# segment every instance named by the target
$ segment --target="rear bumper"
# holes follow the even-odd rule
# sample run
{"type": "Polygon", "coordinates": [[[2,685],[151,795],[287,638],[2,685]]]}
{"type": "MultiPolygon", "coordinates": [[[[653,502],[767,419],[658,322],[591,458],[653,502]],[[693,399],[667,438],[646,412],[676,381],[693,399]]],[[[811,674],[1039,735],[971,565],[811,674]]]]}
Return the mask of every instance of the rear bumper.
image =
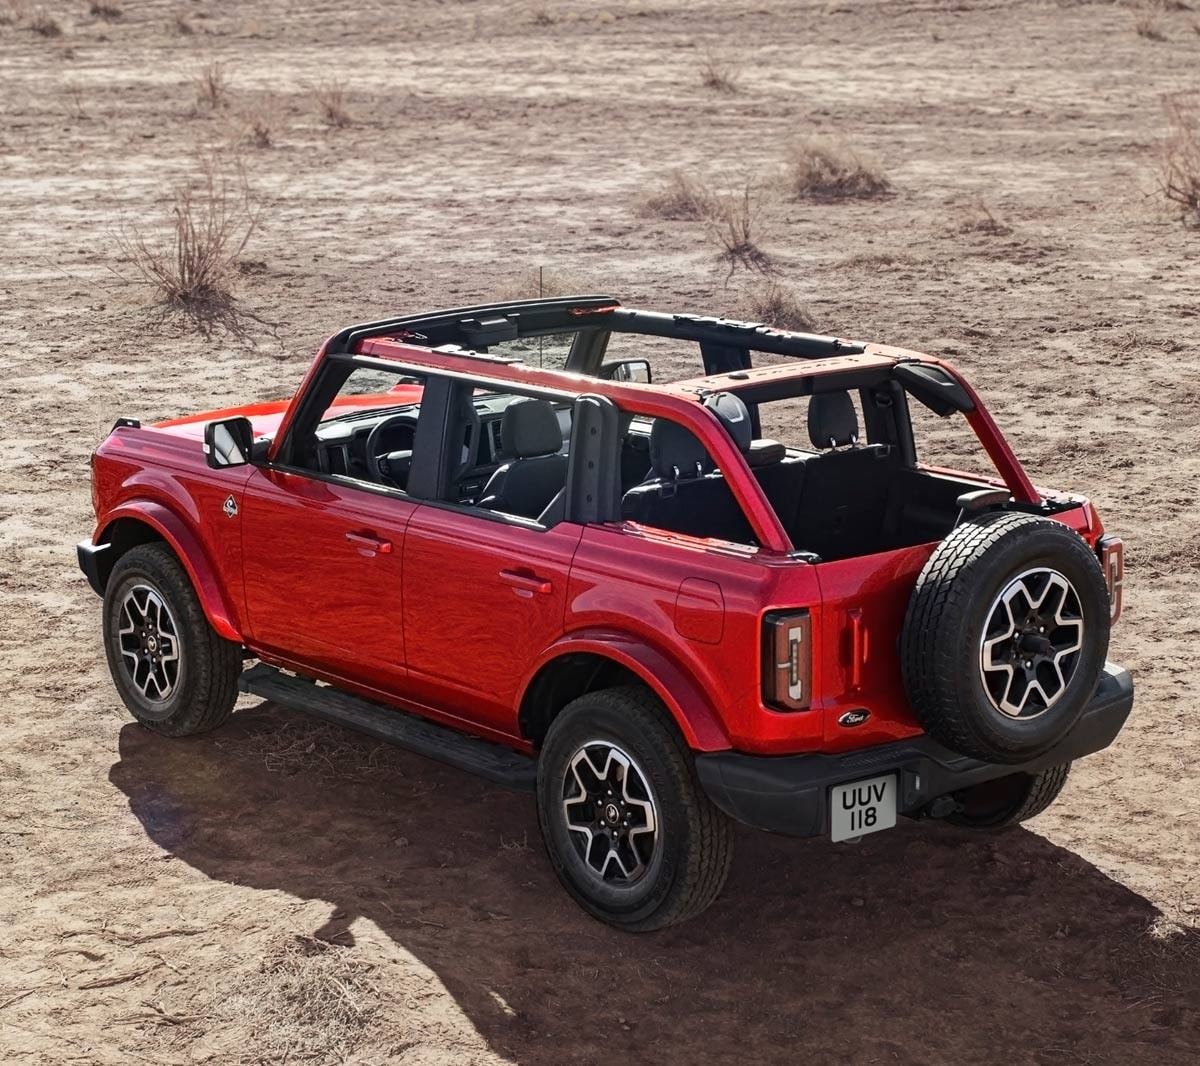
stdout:
{"type": "Polygon", "coordinates": [[[77,543],[77,558],[80,569],[86,577],[94,592],[103,597],[105,584],[102,576],[101,559],[105,554],[111,551],[111,546],[106,544],[98,545],[93,544],[91,540],[85,540],[77,543]]]}
{"type": "Polygon", "coordinates": [[[1078,723],[1056,748],[1032,762],[1016,765],[988,763],[957,754],[926,735],[839,755],[814,753],[788,756],[755,756],[731,751],[696,755],[698,777],[710,799],[727,814],[744,823],[770,831],[797,836],[815,836],[830,832],[828,798],[832,786],[891,772],[898,773],[898,813],[916,814],[938,797],[977,783],[1018,772],[1031,772],[1077,759],[1108,747],[1120,731],[1132,709],[1134,687],[1131,675],[1121,667],[1107,664],[1094,697],[1078,723]]]}

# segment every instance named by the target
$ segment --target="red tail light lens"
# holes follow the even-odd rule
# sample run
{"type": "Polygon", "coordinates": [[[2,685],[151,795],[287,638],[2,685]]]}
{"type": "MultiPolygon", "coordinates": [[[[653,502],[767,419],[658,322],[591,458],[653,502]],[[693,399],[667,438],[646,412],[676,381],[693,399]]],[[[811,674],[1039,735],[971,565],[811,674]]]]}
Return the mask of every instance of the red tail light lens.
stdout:
{"type": "Polygon", "coordinates": [[[811,620],[807,610],[792,612],[773,612],[765,616],[763,636],[763,696],[767,705],[783,711],[800,711],[809,709],[811,702],[812,651],[811,640],[811,620]]]}
{"type": "Polygon", "coordinates": [[[1124,556],[1123,542],[1119,537],[1105,535],[1097,542],[1097,548],[1104,573],[1110,599],[1110,618],[1112,623],[1116,623],[1123,610],[1124,556]]]}

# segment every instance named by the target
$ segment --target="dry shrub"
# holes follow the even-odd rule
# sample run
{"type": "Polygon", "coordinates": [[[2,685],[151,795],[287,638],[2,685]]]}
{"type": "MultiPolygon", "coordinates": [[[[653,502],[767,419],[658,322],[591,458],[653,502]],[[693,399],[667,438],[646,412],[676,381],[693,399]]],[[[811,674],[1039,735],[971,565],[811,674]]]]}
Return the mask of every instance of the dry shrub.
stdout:
{"type": "Polygon", "coordinates": [[[768,273],[772,268],[770,256],[758,246],[756,235],[760,219],[760,211],[752,195],[752,187],[748,182],[740,195],[732,195],[721,198],[718,209],[709,221],[711,235],[720,247],[719,258],[728,265],[730,277],[739,267],[759,273],[768,273]]]}
{"type": "Polygon", "coordinates": [[[544,27],[552,25],[556,22],[556,18],[545,7],[539,7],[534,12],[532,18],[532,22],[534,26],[544,27]]]}
{"type": "Polygon", "coordinates": [[[816,323],[812,315],[792,290],[772,282],[749,291],[745,299],[746,312],[753,320],[780,329],[801,332],[810,332],[816,329],[816,323]]]}
{"type": "Polygon", "coordinates": [[[267,149],[274,147],[277,135],[284,122],[284,111],[279,98],[273,95],[266,95],[242,107],[237,117],[239,126],[238,139],[257,148],[267,149]]]}
{"type": "Polygon", "coordinates": [[[658,190],[644,195],[638,200],[637,213],[643,217],[653,217],[671,220],[700,220],[712,218],[719,210],[718,199],[708,187],[680,171],[675,171],[658,190]]]}
{"type": "Polygon", "coordinates": [[[859,198],[873,198],[888,195],[893,191],[892,185],[878,168],[865,162],[858,154],[843,145],[807,138],[794,147],[783,179],[786,189],[794,198],[830,201],[859,198]]]}
{"type": "Polygon", "coordinates": [[[46,38],[56,38],[62,36],[63,30],[60,22],[43,8],[38,7],[32,15],[28,27],[35,33],[46,38]]]}
{"type": "Polygon", "coordinates": [[[174,15],[173,22],[176,32],[181,35],[188,36],[194,35],[196,31],[189,14],[183,10],[177,10],[174,15]]]}
{"type": "Polygon", "coordinates": [[[4,0],[0,5],[0,26],[12,26],[19,22],[23,16],[24,10],[23,0],[4,0]]]}
{"type": "Polygon", "coordinates": [[[228,101],[228,88],[223,65],[218,61],[212,61],[203,67],[194,77],[197,105],[214,110],[224,107],[228,101]]]}
{"type": "Polygon", "coordinates": [[[152,287],[162,306],[188,314],[203,331],[218,322],[228,326],[236,320],[234,293],[238,259],[258,223],[259,212],[250,194],[243,167],[236,163],[234,178],[223,177],[219,163],[215,158],[200,159],[196,178],[177,187],[171,195],[171,228],[165,241],[151,242],[140,229],[131,228],[117,236],[117,246],[139,276],[152,287]]]}
{"type": "Polygon", "coordinates": [[[311,937],[296,936],[279,943],[264,956],[257,971],[232,984],[219,1006],[227,1024],[243,1030],[252,1038],[255,1052],[267,1061],[287,1062],[347,1062],[379,1008],[380,996],[373,977],[374,967],[359,957],[355,949],[333,945],[311,937]]]}
{"type": "Polygon", "coordinates": [[[1170,96],[1165,102],[1168,120],[1168,134],[1162,149],[1159,166],[1159,184],[1161,192],[1186,223],[1200,226],[1200,91],[1170,96]]]}
{"type": "Polygon", "coordinates": [[[346,92],[344,83],[338,80],[332,80],[319,83],[313,92],[322,118],[326,125],[335,128],[344,128],[352,125],[352,118],[346,106],[345,100],[346,92]]]}
{"type": "Polygon", "coordinates": [[[87,116],[84,105],[84,96],[81,87],[75,84],[68,84],[65,89],[66,94],[71,102],[71,117],[77,120],[85,120],[87,116]]]}
{"type": "Polygon", "coordinates": [[[1146,39],[1157,42],[1163,42],[1167,40],[1166,34],[1162,30],[1157,18],[1152,13],[1146,12],[1136,16],[1134,24],[1137,35],[1146,39]]]}
{"type": "Polygon", "coordinates": [[[979,233],[991,236],[1005,236],[1012,233],[1012,228],[996,217],[986,204],[981,195],[974,203],[967,216],[958,226],[958,232],[962,234],[979,233]]]}
{"type": "Polygon", "coordinates": [[[559,270],[555,268],[535,267],[523,273],[511,284],[502,290],[500,299],[511,300],[542,298],[553,298],[586,294],[596,291],[595,286],[586,279],[576,274],[559,270]]]}
{"type": "Polygon", "coordinates": [[[700,68],[700,80],[703,87],[715,91],[728,94],[736,93],[738,89],[739,68],[729,62],[721,60],[711,52],[708,52],[700,68]]]}
{"type": "Polygon", "coordinates": [[[104,21],[113,22],[121,20],[123,16],[123,10],[117,4],[100,0],[93,0],[89,8],[90,14],[104,21]]]}

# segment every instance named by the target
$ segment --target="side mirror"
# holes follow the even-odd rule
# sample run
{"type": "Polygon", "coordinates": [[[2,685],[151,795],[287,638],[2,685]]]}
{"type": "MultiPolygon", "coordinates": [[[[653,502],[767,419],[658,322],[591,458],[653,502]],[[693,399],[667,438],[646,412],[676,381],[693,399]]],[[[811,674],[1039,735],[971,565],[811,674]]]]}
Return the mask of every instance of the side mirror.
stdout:
{"type": "Polygon", "coordinates": [[[204,439],[204,449],[207,465],[212,468],[219,469],[247,464],[251,457],[253,441],[253,430],[249,419],[242,417],[234,417],[223,420],[209,423],[205,426],[204,439]]]}
{"type": "Polygon", "coordinates": [[[603,363],[601,369],[601,378],[608,380],[623,381],[649,384],[652,380],[650,365],[648,361],[643,359],[632,359],[603,363]]]}

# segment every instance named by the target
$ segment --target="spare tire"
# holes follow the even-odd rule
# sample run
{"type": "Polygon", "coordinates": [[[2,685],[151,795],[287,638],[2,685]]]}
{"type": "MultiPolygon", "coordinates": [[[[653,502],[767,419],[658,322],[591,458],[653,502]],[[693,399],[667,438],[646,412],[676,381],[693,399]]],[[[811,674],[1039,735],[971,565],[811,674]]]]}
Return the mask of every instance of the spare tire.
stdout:
{"type": "Polygon", "coordinates": [[[904,684],[915,715],[930,735],[954,751],[990,762],[1017,764],[1039,757],[1057,744],[1074,727],[1095,690],[1106,659],[1110,629],[1109,596],[1097,555],[1075,531],[1060,523],[1034,515],[1004,512],[981,516],[957,526],[934,552],[919,575],[908,608],[899,646],[904,684]]]}

